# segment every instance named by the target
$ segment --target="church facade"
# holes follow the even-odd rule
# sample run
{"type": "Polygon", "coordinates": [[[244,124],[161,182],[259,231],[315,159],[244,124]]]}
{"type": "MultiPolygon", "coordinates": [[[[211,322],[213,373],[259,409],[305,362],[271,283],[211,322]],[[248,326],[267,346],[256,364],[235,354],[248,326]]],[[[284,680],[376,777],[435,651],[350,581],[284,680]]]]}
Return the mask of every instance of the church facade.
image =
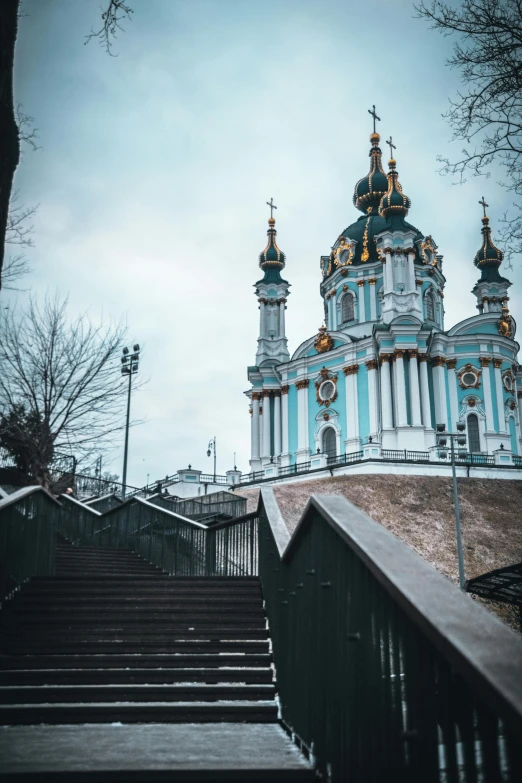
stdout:
{"type": "Polygon", "coordinates": [[[387,174],[383,168],[379,134],[373,131],[370,140],[370,172],[355,184],[353,203],[362,215],[338,236],[330,253],[320,258],[325,320],[323,326],[290,356],[287,345],[285,314],[290,285],[282,276],[287,258],[277,245],[274,217],[269,218],[267,245],[258,258],[263,277],[254,285],[260,311],[260,325],[255,365],[248,368],[251,427],[251,470],[307,463],[326,464],[327,457],[357,453],[370,444],[374,455],[381,449],[436,453],[435,425],[444,424],[453,432],[458,422],[466,424],[468,452],[479,455],[501,454],[504,461],[522,453],[522,373],[518,371],[515,325],[508,308],[510,282],[501,275],[502,252],[494,245],[484,202],[480,247],[473,260],[480,277],[472,291],[477,301],[477,313],[446,330],[444,319],[444,278],[442,258],[433,237],[423,234],[407,220],[411,204],[400,183],[395,160],[391,157],[387,174]]]}

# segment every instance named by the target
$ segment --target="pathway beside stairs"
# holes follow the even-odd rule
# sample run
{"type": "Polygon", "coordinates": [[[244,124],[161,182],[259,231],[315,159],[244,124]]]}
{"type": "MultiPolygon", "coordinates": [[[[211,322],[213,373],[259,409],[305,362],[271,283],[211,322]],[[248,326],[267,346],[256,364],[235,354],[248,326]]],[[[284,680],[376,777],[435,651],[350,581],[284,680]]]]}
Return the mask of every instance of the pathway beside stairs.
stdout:
{"type": "Polygon", "coordinates": [[[308,781],[314,779],[313,769],[278,723],[275,687],[259,578],[253,577],[171,577],[129,550],[74,547],[63,540],[58,544],[56,577],[32,578],[0,611],[0,772],[3,780],[132,781],[176,780],[308,781]]]}

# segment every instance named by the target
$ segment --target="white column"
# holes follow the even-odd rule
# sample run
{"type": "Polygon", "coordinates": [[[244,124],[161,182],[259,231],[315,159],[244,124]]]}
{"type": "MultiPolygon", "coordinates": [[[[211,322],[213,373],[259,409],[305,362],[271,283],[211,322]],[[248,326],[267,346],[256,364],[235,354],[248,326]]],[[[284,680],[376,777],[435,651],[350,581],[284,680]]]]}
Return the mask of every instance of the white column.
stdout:
{"type": "MultiPolygon", "coordinates": [[[[369,433],[374,439],[378,435],[379,427],[378,387],[377,370],[377,362],[374,358],[370,360],[366,361],[366,365],[368,374],[368,387],[369,409],[369,433]]],[[[373,285],[373,290],[375,290],[373,285]]]]}
{"type": "Polygon", "coordinates": [[[370,286],[370,320],[372,321],[376,320],[377,316],[376,295],[376,278],[370,278],[368,282],[370,286]]]}
{"type": "Polygon", "coordinates": [[[432,359],[433,371],[434,395],[436,424],[444,424],[449,428],[448,414],[446,400],[445,373],[444,369],[445,361],[443,357],[435,357],[432,359]]]}
{"type": "Polygon", "coordinates": [[[486,415],[486,432],[494,432],[494,425],[493,406],[491,385],[489,367],[492,358],[484,357],[480,357],[480,363],[482,367],[482,381],[484,396],[484,404],[486,415]]]}
{"type": "Polygon", "coordinates": [[[404,351],[400,350],[395,350],[394,355],[395,361],[394,374],[396,410],[397,414],[397,426],[408,426],[407,414],[406,393],[406,387],[404,365],[404,351]]]}
{"type": "Polygon", "coordinates": [[[385,293],[392,292],[394,291],[393,268],[392,258],[391,253],[386,253],[385,276],[385,293]]]}
{"type": "Polygon", "coordinates": [[[411,292],[416,292],[415,270],[414,267],[414,253],[408,253],[407,259],[408,269],[408,290],[411,292]]]}
{"type": "Polygon", "coordinates": [[[336,295],[336,291],[334,290],[330,299],[331,305],[331,328],[334,332],[337,328],[337,318],[336,295]]]}
{"type": "Polygon", "coordinates": [[[426,354],[420,354],[419,357],[420,391],[422,414],[422,422],[425,427],[430,428],[432,427],[431,416],[431,410],[428,375],[427,364],[427,358],[426,354]]]}
{"type": "Polygon", "coordinates": [[[303,461],[306,455],[304,452],[309,451],[308,420],[308,394],[309,378],[296,381],[298,409],[298,452],[302,453],[297,455],[297,461],[303,461]]]}
{"type": "Polygon", "coordinates": [[[366,321],[365,305],[364,294],[364,280],[357,280],[357,284],[359,289],[358,297],[359,307],[359,321],[362,322],[366,321]]]}
{"type": "Polygon", "coordinates": [[[449,359],[446,363],[448,374],[448,380],[450,403],[450,409],[448,426],[453,432],[459,419],[459,410],[457,388],[456,363],[456,359],[449,359]]]}
{"type": "Polygon", "coordinates": [[[489,311],[489,301],[486,297],[484,300],[483,298],[483,311],[484,313],[488,313],[489,311]]]}
{"type": "Polygon", "coordinates": [[[252,460],[258,460],[260,455],[259,444],[259,400],[259,394],[255,392],[252,395],[252,409],[251,432],[251,456],[252,460]]]}
{"type": "Polygon", "coordinates": [[[522,441],[522,390],[518,390],[517,393],[518,406],[519,420],[519,436],[522,441]]]}
{"type": "Polygon", "coordinates": [[[274,395],[274,457],[279,457],[281,453],[281,396],[278,390],[274,395]]]}
{"type": "Polygon", "coordinates": [[[261,459],[263,452],[263,411],[262,402],[261,400],[259,411],[259,454],[261,459]]]}
{"type": "Polygon", "coordinates": [[[497,407],[499,423],[499,432],[506,432],[506,423],[504,405],[503,385],[502,382],[501,371],[502,359],[497,359],[493,359],[496,393],[497,407]]]}
{"type": "Polygon", "coordinates": [[[383,354],[380,356],[381,362],[380,375],[381,387],[382,421],[382,429],[393,429],[392,393],[391,382],[391,363],[393,359],[393,354],[383,354]]]}
{"type": "Polygon", "coordinates": [[[359,367],[356,363],[343,368],[343,372],[345,376],[346,415],[347,419],[347,433],[345,441],[345,445],[348,449],[353,447],[353,450],[357,450],[359,445],[359,425],[358,402],[357,375],[359,367]]]}
{"type": "Polygon", "coordinates": [[[419,378],[417,359],[417,350],[409,350],[409,380],[410,396],[411,422],[412,426],[422,426],[420,397],[419,378]]]}
{"type": "Polygon", "coordinates": [[[285,299],[281,299],[279,302],[279,337],[285,337],[285,299]]]}
{"type": "Polygon", "coordinates": [[[289,432],[288,409],[288,397],[289,387],[287,385],[281,387],[282,403],[282,453],[287,454],[289,450],[289,432]]]}
{"type": "Polygon", "coordinates": [[[271,453],[270,422],[271,424],[270,407],[270,392],[264,389],[263,394],[263,448],[262,455],[263,459],[270,459],[271,453]]]}
{"type": "Polygon", "coordinates": [[[260,307],[260,337],[266,337],[267,331],[267,317],[266,306],[267,300],[262,298],[259,299],[260,307]]]}

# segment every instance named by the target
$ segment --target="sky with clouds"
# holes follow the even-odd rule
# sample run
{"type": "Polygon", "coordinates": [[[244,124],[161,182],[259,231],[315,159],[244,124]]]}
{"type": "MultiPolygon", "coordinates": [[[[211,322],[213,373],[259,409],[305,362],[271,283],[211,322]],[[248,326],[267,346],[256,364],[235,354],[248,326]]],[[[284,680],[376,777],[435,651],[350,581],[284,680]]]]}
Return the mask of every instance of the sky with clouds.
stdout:
{"type": "MultiPolygon", "coordinates": [[[[351,2],[347,0],[127,0],[135,12],[115,44],[116,57],[109,57],[95,40],[85,45],[86,34],[99,24],[103,0],[24,0],[16,52],[15,97],[38,127],[40,150],[25,153],[15,179],[23,204],[40,204],[35,220],[34,247],[28,252],[33,270],[26,284],[38,298],[57,289],[69,297],[71,314],[89,310],[93,320],[126,317],[130,343],[138,341],[143,349],[140,373],[149,381],[133,398],[133,415],[145,422],[132,429],[128,482],[137,486],[191,464],[210,473],[212,466],[205,453],[210,437],[217,436],[219,473],[232,467],[234,451],[239,469],[248,470],[249,432],[246,367],[254,362],[259,315],[252,285],[259,279],[258,254],[264,248],[269,211],[264,202],[275,197],[279,246],[288,255],[285,277],[293,284],[286,314],[290,352],[319,328],[323,315],[319,263],[341,231],[359,216],[351,201],[354,183],[367,172],[371,119],[366,110],[376,103],[383,138],[394,137],[400,182],[412,201],[409,220],[426,234],[432,234],[444,256],[446,327],[477,312],[471,289],[478,276],[471,262],[480,244],[481,195],[488,201],[493,230],[511,200],[498,185],[499,173],[458,186],[438,174],[437,155],[457,156],[463,143],[451,143],[451,130],[441,116],[459,86],[459,75],[444,66],[452,44],[417,19],[410,0],[351,2]]],[[[520,320],[521,264],[504,273],[513,281],[511,311],[520,320]]],[[[121,475],[122,443],[114,443],[112,468],[121,475]]]]}

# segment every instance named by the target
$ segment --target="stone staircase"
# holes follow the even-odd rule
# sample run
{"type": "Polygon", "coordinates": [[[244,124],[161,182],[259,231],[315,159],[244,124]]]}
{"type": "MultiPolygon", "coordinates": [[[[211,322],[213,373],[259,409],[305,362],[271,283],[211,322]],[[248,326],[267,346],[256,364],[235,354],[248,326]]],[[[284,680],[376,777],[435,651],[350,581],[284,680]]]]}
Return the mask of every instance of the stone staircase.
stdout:
{"type": "Polygon", "coordinates": [[[64,541],[58,544],[56,577],[32,578],[0,612],[0,725],[11,727],[0,735],[6,742],[7,772],[30,775],[29,779],[64,773],[68,780],[84,780],[80,773],[90,770],[96,779],[121,780],[129,758],[121,758],[121,742],[124,737],[134,762],[132,780],[154,780],[159,758],[169,780],[311,780],[314,771],[277,723],[276,690],[259,579],[254,577],[223,578],[171,577],[129,550],[74,547],[64,541]],[[106,738],[116,729],[109,724],[120,724],[116,746],[107,746],[106,738]],[[155,761],[150,758],[155,741],[158,746],[155,761]]]}

